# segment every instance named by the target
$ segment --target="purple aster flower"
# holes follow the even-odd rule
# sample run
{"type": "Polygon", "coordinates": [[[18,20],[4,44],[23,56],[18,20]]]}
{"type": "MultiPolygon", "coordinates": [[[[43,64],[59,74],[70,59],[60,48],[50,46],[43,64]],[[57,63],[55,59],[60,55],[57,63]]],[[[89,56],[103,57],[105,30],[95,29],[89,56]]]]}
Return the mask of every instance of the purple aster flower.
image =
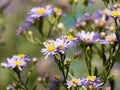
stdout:
{"type": "Polygon", "coordinates": [[[109,10],[108,15],[114,18],[118,18],[119,20],[120,16],[120,4],[115,4],[111,6],[109,10]]]}
{"type": "Polygon", "coordinates": [[[120,9],[120,4],[113,4],[110,8],[110,10],[116,10],[120,9]]]}
{"type": "Polygon", "coordinates": [[[74,25],[76,28],[76,29],[80,30],[82,28],[83,29],[86,25],[87,24],[86,21],[85,21],[79,20],[81,21],[76,21],[74,25]]]}
{"type": "Polygon", "coordinates": [[[82,15],[81,20],[85,21],[92,20],[92,14],[88,13],[84,13],[86,14],[82,15]]]}
{"type": "Polygon", "coordinates": [[[53,7],[50,5],[49,5],[45,7],[35,7],[31,9],[28,13],[31,17],[35,18],[46,17],[50,15],[53,11],[53,7]]]}
{"type": "Polygon", "coordinates": [[[106,85],[105,88],[105,90],[111,90],[111,86],[110,85],[106,85]]]}
{"type": "Polygon", "coordinates": [[[55,51],[63,54],[71,45],[72,47],[72,42],[67,39],[64,37],[59,37],[61,38],[57,38],[55,42],[55,45],[57,48],[56,47],[57,51],[55,51]]]}
{"type": "Polygon", "coordinates": [[[45,47],[46,48],[44,48],[40,51],[44,53],[44,55],[46,55],[45,58],[46,58],[50,55],[54,55],[56,51],[56,47],[55,42],[54,40],[48,40],[48,41],[43,43],[45,47]]]}
{"type": "Polygon", "coordinates": [[[75,87],[78,86],[82,86],[82,82],[81,79],[78,79],[74,78],[70,80],[67,80],[67,83],[66,83],[68,87],[67,88],[75,87]]]}
{"type": "Polygon", "coordinates": [[[13,58],[18,59],[20,59],[26,61],[30,61],[31,59],[27,56],[24,54],[20,54],[16,55],[13,55],[13,58]]]}
{"type": "Polygon", "coordinates": [[[96,32],[88,32],[82,31],[78,33],[77,32],[76,39],[78,42],[81,41],[88,43],[94,43],[99,41],[99,34],[96,32]]]}
{"type": "Polygon", "coordinates": [[[115,33],[112,33],[110,34],[106,36],[105,35],[105,40],[101,40],[100,43],[103,44],[109,44],[117,41],[117,38],[115,33]]]}
{"type": "Polygon", "coordinates": [[[75,58],[81,55],[82,53],[82,51],[80,50],[75,50],[73,54],[74,55],[74,59],[75,58]]]}
{"type": "Polygon", "coordinates": [[[84,86],[88,87],[89,90],[93,90],[95,88],[102,88],[102,84],[103,84],[99,78],[96,78],[96,76],[89,76],[86,78],[81,78],[82,82],[84,86]]]}
{"type": "Polygon", "coordinates": [[[17,31],[16,32],[17,35],[23,34],[25,29],[25,27],[19,27],[17,31]]]}
{"type": "Polygon", "coordinates": [[[55,15],[55,16],[62,17],[60,16],[65,16],[65,15],[62,10],[63,9],[57,8],[59,7],[54,7],[54,10],[53,8],[55,15]]]}
{"type": "Polygon", "coordinates": [[[99,11],[94,13],[93,16],[93,20],[96,26],[99,27],[106,27],[107,25],[107,19],[106,21],[107,16],[101,11],[99,9],[99,11]]]}
{"type": "Polygon", "coordinates": [[[9,90],[11,90],[15,88],[13,85],[8,85],[6,89],[9,90]]]}
{"type": "Polygon", "coordinates": [[[22,71],[22,67],[26,66],[27,64],[26,60],[30,61],[28,60],[31,60],[27,57],[22,55],[13,55],[12,58],[8,58],[3,62],[5,63],[1,63],[2,66],[6,68],[11,68],[12,69],[17,68],[21,71],[22,71]]]}

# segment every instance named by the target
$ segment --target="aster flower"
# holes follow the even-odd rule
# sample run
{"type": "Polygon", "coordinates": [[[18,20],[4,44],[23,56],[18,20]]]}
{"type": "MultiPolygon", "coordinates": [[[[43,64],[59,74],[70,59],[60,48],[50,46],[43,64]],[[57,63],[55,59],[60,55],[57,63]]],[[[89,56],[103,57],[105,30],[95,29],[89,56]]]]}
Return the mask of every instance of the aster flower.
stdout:
{"type": "Polygon", "coordinates": [[[11,90],[15,88],[13,85],[8,85],[6,89],[9,90],[11,90]]]}
{"type": "Polygon", "coordinates": [[[13,55],[14,60],[15,59],[18,59],[26,61],[30,61],[30,58],[24,54],[19,54],[17,55],[13,55]]]}
{"type": "Polygon", "coordinates": [[[5,63],[1,63],[1,67],[2,66],[6,68],[11,68],[12,69],[17,68],[21,71],[22,71],[22,67],[26,66],[27,64],[26,60],[31,60],[27,57],[22,55],[14,55],[10,58],[8,58],[3,62],[5,63]]]}
{"type": "Polygon", "coordinates": [[[120,4],[113,4],[110,8],[110,10],[116,10],[120,9],[120,4]]]}
{"type": "Polygon", "coordinates": [[[19,27],[17,31],[16,32],[17,35],[19,35],[23,33],[25,29],[25,27],[19,27]]]}
{"type": "Polygon", "coordinates": [[[79,20],[81,21],[76,21],[74,25],[76,28],[76,29],[80,30],[82,27],[82,29],[87,25],[86,21],[79,20]]]}
{"type": "Polygon", "coordinates": [[[81,20],[85,21],[92,20],[92,14],[88,13],[84,13],[86,14],[82,15],[81,20]]]}
{"type": "Polygon", "coordinates": [[[65,15],[62,10],[63,9],[57,8],[59,7],[54,7],[53,12],[54,10],[55,16],[62,17],[60,16],[65,16],[65,15]]]}
{"type": "Polygon", "coordinates": [[[63,37],[58,38],[56,39],[55,44],[57,48],[57,52],[62,53],[63,54],[72,44],[72,42],[67,39],[63,37]]]}
{"type": "Polygon", "coordinates": [[[75,50],[73,54],[74,55],[74,59],[75,58],[81,55],[82,53],[82,51],[80,50],[75,50]]]}
{"type": "Polygon", "coordinates": [[[31,17],[36,18],[45,17],[50,15],[53,11],[53,7],[49,5],[45,7],[35,7],[31,9],[28,13],[31,17]]]}
{"type": "Polygon", "coordinates": [[[120,18],[120,4],[115,4],[111,6],[109,11],[108,15],[115,18],[120,18]]]}
{"type": "Polygon", "coordinates": [[[74,78],[72,79],[67,81],[67,83],[66,83],[68,87],[67,88],[75,87],[78,86],[82,86],[82,82],[81,79],[78,79],[74,78]]]}
{"type": "Polygon", "coordinates": [[[113,34],[110,34],[106,36],[105,35],[105,40],[101,40],[100,43],[103,44],[107,44],[112,43],[117,41],[117,38],[115,33],[111,33],[113,34]]]}
{"type": "Polygon", "coordinates": [[[56,47],[55,42],[54,40],[48,40],[48,41],[43,43],[45,47],[45,49],[44,47],[41,51],[41,52],[45,53],[43,54],[47,56],[44,58],[46,58],[50,55],[54,55],[56,51],[56,47]]]}
{"type": "Polygon", "coordinates": [[[94,43],[99,41],[99,34],[96,32],[88,32],[82,31],[78,33],[77,32],[76,39],[78,41],[82,41],[88,43],[94,43]]]}
{"type": "MultiPolygon", "coordinates": [[[[102,12],[104,11],[99,11],[101,10],[98,11],[94,13],[93,14],[93,20],[96,26],[99,27],[106,27],[107,25],[107,19],[106,21],[107,16],[102,12]]],[[[108,18],[108,20],[109,20],[109,19],[108,18]]]]}
{"type": "Polygon", "coordinates": [[[71,41],[75,38],[71,35],[66,35],[63,37],[70,41],[71,41]]]}
{"type": "Polygon", "coordinates": [[[96,76],[89,76],[86,78],[82,78],[82,81],[83,85],[89,88],[89,90],[93,90],[95,88],[102,88],[102,84],[103,84],[98,77],[97,79],[96,76]]]}

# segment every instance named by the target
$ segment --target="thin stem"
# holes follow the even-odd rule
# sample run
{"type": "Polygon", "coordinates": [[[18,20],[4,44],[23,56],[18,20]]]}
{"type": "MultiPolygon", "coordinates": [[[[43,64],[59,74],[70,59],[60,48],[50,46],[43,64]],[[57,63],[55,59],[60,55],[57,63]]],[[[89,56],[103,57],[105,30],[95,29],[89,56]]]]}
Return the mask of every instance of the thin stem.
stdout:
{"type": "Polygon", "coordinates": [[[17,73],[18,78],[21,84],[24,86],[25,90],[28,90],[27,86],[25,85],[21,79],[21,77],[20,73],[17,73]]]}

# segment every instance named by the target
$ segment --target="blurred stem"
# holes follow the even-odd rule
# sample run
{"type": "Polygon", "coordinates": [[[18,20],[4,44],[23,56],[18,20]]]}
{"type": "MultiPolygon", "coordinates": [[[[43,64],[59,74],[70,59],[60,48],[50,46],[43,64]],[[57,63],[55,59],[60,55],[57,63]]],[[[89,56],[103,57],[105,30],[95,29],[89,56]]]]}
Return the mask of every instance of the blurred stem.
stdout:
{"type": "Polygon", "coordinates": [[[21,77],[20,72],[16,72],[16,73],[21,84],[22,86],[23,84],[24,90],[28,90],[27,86],[25,85],[21,79],[21,77]]]}
{"type": "Polygon", "coordinates": [[[58,59],[54,54],[55,61],[57,64],[59,68],[59,69],[62,73],[64,79],[63,84],[66,89],[67,90],[68,90],[67,86],[66,85],[66,81],[68,76],[69,70],[69,65],[66,69],[65,63],[64,65],[65,57],[67,57],[63,54],[59,53],[60,57],[60,59],[58,59]]]}
{"type": "Polygon", "coordinates": [[[112,68],[114,64],[113,53],[113,45],[111,44],[109,49],[109,53],[110,57],[108,60],[109,60],[106,65],[103,72],[101,79],[103,80],[103,86],[105,84],[109,75],[112,68]]]}
{"type": "Polygon", "coordinates": [[[92,75],[92,69],[91,65],[92,55],[92,46],[90,46],[90,50],[85,50],[85,60],[88,70],[89,75],[92,75]]]}
{"type": "Polygon", "coordinates": [[[76,13],[77,3],[73,3],[72,5],[71,3],[72,11],[72,15],[75,22],[76,20],[76,13]]]}
{"type": "Polygon", "coordinates": [[[28,73],[27,78],[25,82],[25,85],[26,87],[30,78],[31,73],[32,74],[34,67],[36,64],[33,64],[28,73]]]}

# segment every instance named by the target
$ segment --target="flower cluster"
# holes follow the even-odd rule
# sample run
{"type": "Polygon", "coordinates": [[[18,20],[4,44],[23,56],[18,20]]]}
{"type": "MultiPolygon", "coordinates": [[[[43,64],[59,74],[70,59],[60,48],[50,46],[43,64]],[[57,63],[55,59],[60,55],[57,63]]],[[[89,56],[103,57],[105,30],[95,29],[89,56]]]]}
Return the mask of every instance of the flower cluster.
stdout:
{"type": "Polygon", "coordinates": [[[25,28],[30,27],[36,24],[38,24],[36,23],[42,20],[44,19],[42,18],[46,18],[53,15],[53,16],[61,18],[59,17],[64,16],[65,16],[65,15],[62,10],[63,9],[61,9],[57,7],[53,7],[52,5],[48,5],[44,7],[35,7],[31,9],[28,13],[28,15],[25,20],[25,21],[21,27],[19,27],[19,28],[16,32],[17,35],[22,34],[24,32],[25,28]]]}
{"type": "Polygon", "coordinates": [[[1,63],[2,66],[6,68],[11,68],[12,69],[17,68],[21,71],[22,71],[22,67],[26,66],[27,65],[27,61],[30,61],[30,57],[29,59],[26,55],[22,54],[17,54],[19,55],[14,55],[10,58],[8,58],[3,62],[5,63],[1,63]]]}
{"type": "Polygon", "coordinates": [[[72,47],[72,40],[69,39],[71,38],[66,38],[66,36],[62,36],[58,38],[54,41],[55,40],[49,40],[46,42],[44,42],[45,49],[44,47],[41,52],[45,53],[43,54],[46,55],[46,59],[49,55],[54,55],[55,53],[59,53],[63,54],[71,45],[72,47]]]}
{"type": "Polygon", "coordinates": [[[95,88],[102,88],[102,84],[103,84],[99,78],[96,78],[96,76],[89,76],[86,78],[80,78],[78,79],[74,78],[69,81],[66,82],[68,83],[66,83],[68,87],[68,88],[75,87],[79,87],[84,86],[88,88],[89,90],[93,90],[95,88]]]}

